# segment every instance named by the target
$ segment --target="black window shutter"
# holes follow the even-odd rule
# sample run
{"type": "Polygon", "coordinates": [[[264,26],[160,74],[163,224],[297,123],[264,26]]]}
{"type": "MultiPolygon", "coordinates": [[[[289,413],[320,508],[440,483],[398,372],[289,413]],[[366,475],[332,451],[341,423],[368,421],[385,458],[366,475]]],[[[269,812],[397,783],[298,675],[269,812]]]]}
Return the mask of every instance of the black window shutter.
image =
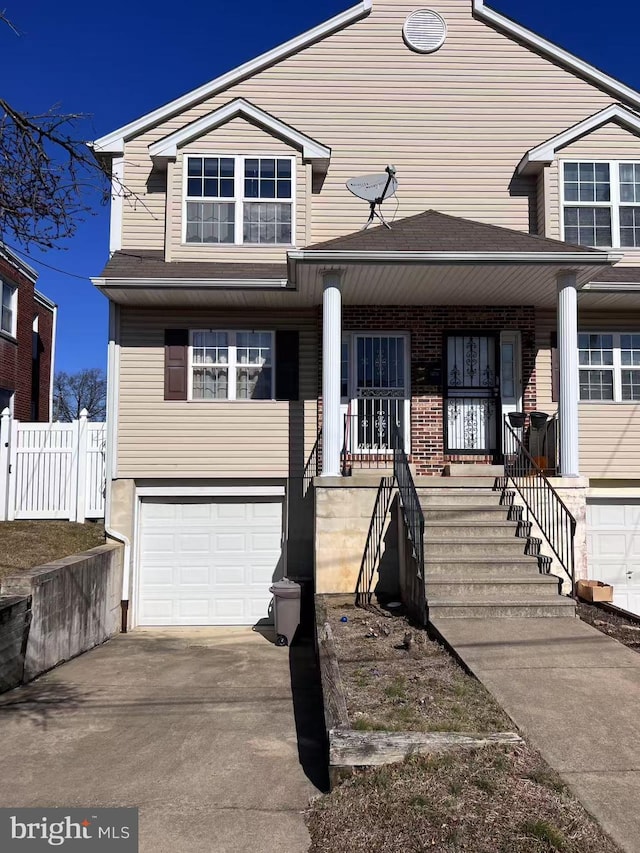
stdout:
{"type": "Polygon", "coordinates": [[[299,400],[299,331],[281,330],[275,332],[275,378],[276,400],[299,400]]]}
{"type": "Polygon", "coordinates": [[[164,400],[187,400],[188,334],[188,329],[165,329],[165,347],[164,400]]]}
{"type": "Polygon", "coordinates": [[[560,375],[559,372],[559,357],[557,345],[557,332],[550,332],[550,339],[551,360],[552,382],[552,402],[559,402],[560,375]]]}

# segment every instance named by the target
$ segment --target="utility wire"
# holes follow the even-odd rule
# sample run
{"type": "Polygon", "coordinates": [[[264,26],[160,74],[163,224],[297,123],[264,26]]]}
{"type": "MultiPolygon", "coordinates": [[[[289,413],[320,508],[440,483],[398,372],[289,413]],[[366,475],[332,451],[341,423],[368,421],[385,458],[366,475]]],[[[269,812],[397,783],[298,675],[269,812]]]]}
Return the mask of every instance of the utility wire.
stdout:
{"type": "Polygon", "coordinates": [[[5,242],[4,244],[17,254],[28,260],[64,275],[84,281],[89,281],[91,277],[72,273],[49,264],[39,259],[37,259],[28,253],[18,249],[11,244],[5,242]]]}

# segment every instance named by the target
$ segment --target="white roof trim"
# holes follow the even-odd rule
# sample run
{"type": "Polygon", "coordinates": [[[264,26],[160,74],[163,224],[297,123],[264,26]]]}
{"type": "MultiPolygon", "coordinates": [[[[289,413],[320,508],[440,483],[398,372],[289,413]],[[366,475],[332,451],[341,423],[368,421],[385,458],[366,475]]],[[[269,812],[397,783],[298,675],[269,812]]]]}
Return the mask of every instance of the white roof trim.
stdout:
{"type": "Polygon", "coordinates": [[[640,107],[640,93],[544,38],[496,11],[486,7],[483,0],[472,0],[473,13],[478,18],[490,24],[534,49],[541,54],[564,66],[590,82],[606,90],[636,107],[640,107]]]}
{"type": "Polygon", "coordinates": [[[38,278],[38,272],[25,261],[18,256],[5,245],[0,242],[0,256],[6,260],[20,272],[30,279],[35,284],[38,278]]]}
{"type": "Polygon", "coordinates": [[[592,281],[584,285],[582,289],[586,291],[620,293],[640,291],[640,272],[639,270],[638,282],[604,282],[592,281]]]}
{"type": "Polygon", "coordinates": [[[89,279],[98,289],[107,288],[141,288],[170,289],[174,287],[181,289],[187,288],[239,290],[249,289],[266,290],[273,290],[292,289],[287,279],[207,279],[151,278],[118,278],[97,277],[89,279]]]}
{"type": "Polygon", "coordinates": [[[154,143],[149,146],[149,152],[152,158],[164,160],[176,157],[178,148],[236,117],[241,116],[262,126],[273,134],[282,138],[301,151],[305,160],[320,160],[326,162],[330,159],[331,149],[300,132],[244,99],[238,98],[154,143]]]}
{"type": "Polygon", "coordinates": [[[622,259],[624,253],[620,251],[566,252],[492,252],[390,251],[308,250],[296,250],[288,252],[288,258],[292,261],[305,261],[346,263],[369,262],[389,263],[474,264],[557,264],[577,266],[605,265],[615,263],[622,259]]]}
{"type": "Polygon", "coordinates": [[[49,310],[54,311],[58,307],[56,303],[46,296],[41,292],[34,288],[34,297],[36,301],[49,310]]]}
{"type": "Polygon", "coordinates": [[[555,159],[556,151],[611,121],[616,121],[640,134],[640,116],[620,104],[612,104],[528,151],[520,162],[517,170],[519,174],[532,174],[538,171],[544,166],[550,164],[555,159]]]}
{"type": "Polygon", "coordinates": [[[124,154],[124,142],[151,127],[209,97],[273,64],[369,14],[372,6],[372,0],[361,0],[356,5],[313,28],[184,95],[124,126],[100,138],[93,143],[94,150],[99,153],[124,154]]]}

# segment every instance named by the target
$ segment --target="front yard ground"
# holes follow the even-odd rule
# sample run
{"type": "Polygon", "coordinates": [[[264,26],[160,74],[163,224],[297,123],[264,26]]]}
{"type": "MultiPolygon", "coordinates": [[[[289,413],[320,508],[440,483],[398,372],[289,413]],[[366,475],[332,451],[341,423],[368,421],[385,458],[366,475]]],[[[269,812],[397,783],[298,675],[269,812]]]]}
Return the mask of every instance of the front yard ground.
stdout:
{"type": "Polygon", "coordinates": [[[607,611],[593,604],[577,601],[577,612],[579,617],[588,624],[636,651],[640,651],[640,623],[627,618],[623,615],[607,611]]]}
{"type": "MultiPolygon", "coordinates": [[[[538,753],[524,743],[516,745],[493,745],[471,749],[453,749],[430,755],[413,755],[400,762],[377,767],[360,767],[329,794],[315,800],[305,814],[312,841],[309,853],[425,853],[622,853],[538,753]]],[[[516,730],[513,723],[482,685],[462,668],[443,646],[429,639],[425,631],[411,626],[405,618],[362,610],[325,597],[327,619],[330,623],[351,726],[360,730],[424,731],[483,733],[516,730]]]]}
{"type": "Polygon", "coordinates": [[[79,524],[66,521],[43,521],[26,521],[0,522],[0,578],[27,569],[104,544],[105,540],[104,525],[100,522],[90,522],[79,524]]]}
{"type": "Polygon", "coordinates": [[[491,746],[471,751],[458,750],[427,757],[412,757],[400,763],[359,771],[330,794],[315,801],[306,817],[312,841],[309,853],[370,853],[377,850],[386,853],[456,853],[463,851],[474,853],[620,853],[619,848],[608,838],[536,752],[526,747],[491,746]]]}
{"type": "Polygon", "coordinates": [[[429,639],[425,631],[413,628],[402,616],[388,617],[360,609],[352,605],[332,604],[327,598],[327,617],[332,630],[352,728],[360,730],[377,730],[439,732],[485,732],[513,731],[513,724],[478,681],[466,673],[441,645],[429,639]]]}

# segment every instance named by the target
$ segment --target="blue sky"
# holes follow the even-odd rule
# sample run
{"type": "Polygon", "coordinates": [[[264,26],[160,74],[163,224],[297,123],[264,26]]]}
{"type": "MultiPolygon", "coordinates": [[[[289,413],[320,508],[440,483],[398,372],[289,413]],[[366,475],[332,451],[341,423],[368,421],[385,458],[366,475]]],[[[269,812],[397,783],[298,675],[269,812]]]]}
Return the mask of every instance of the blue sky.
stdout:
{"type": "MultiPolygon", "coordinates": [[[[0,27],[0,50],[2,57],[2,95],[15,107],[36,114],[58,104],[63,112],[87,114],[81,125],[81,135],[88,140],[102,135],[326,19],[352,4],[347,0],[328,0],[310,4],[291,0],[246,0],[242,3],[182,1],[177,14],[175,4],[162,4],[130,0],[122,5],[104,6],[80,0],[6,0],[6,14],[23,34],[18,38],[6,27],[0,27]]],[[[80,226],[75,237],[60,249],[43,254],[33,250],[28,261],[40,271],[39,288],[60,305],[57,369],[70,371],[106,365],[107,303],[87,279],[101,271],[108,254],[108,210],[95,201],[95,214],[80,226]],[[79,277],[71,277],[42,265],[38,261],[79,277]]],[[[640,4],[626,0],[613,0],[605,5],[588,0],[490,0],[492,6],[633,87],[640,89],[640,67],[637,61],[637,41],[640,30],[640,4]],[[603,9],[608,11],[612,26],[603,26],[603,9]]]]}

